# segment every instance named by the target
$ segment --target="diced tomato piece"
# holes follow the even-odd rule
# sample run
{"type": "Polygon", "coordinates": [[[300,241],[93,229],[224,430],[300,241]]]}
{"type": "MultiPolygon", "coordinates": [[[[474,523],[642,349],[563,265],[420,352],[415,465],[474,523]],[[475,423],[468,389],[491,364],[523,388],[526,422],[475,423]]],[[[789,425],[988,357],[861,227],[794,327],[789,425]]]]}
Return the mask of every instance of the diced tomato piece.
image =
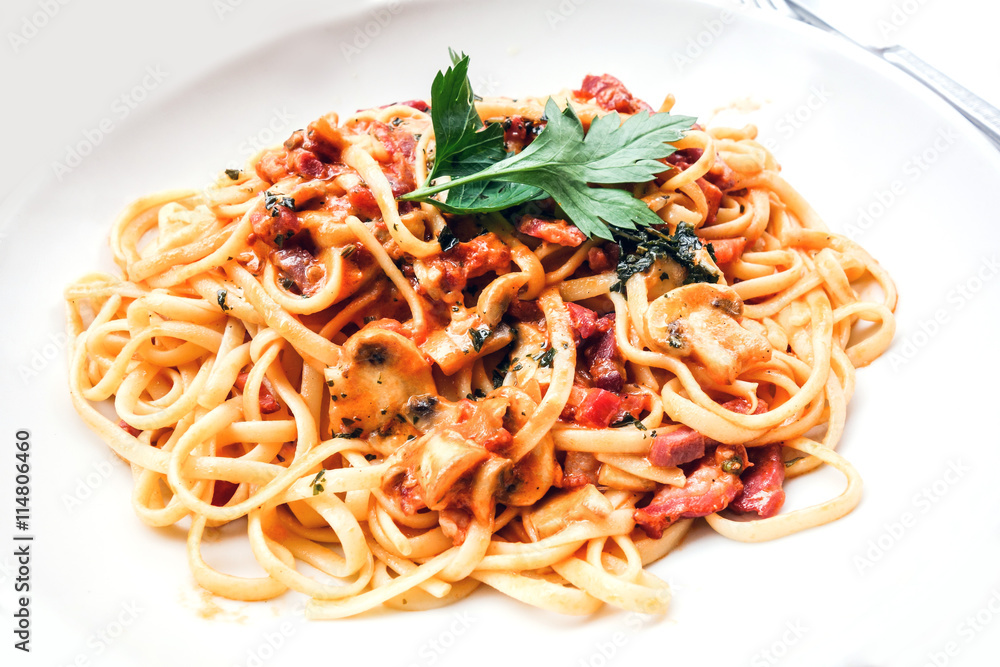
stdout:
{"type": "Polygon", "coordinates": [[[746,237],[738,237],[734,238],[706,241],[711,245],[718,265],[722,265],[727,264],[739,258],[742,254],[747,241],[746,237]]]}

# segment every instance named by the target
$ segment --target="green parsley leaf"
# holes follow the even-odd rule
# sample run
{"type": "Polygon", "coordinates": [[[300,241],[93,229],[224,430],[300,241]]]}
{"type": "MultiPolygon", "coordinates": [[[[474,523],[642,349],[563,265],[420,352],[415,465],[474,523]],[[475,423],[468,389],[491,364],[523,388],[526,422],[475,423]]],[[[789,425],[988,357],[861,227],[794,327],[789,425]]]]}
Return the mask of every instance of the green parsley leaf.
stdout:
{"type": "Polygon", "coordinates": [[[313,493],[313,497],[314,496],[318,495],[324,491],[324,486],[322,482],[325,474],[325,470],[320,470],[313,479],[311,483],[313,493]]]}
{"type": "MultiPolygon", "coordinates": [[[[450,51],[454,65],[443,72],[439,71],[432,84],[431,95],[431,113],[435,134],[435,150],[433,167],[428,177],[428,184],[444,174],[453,179],[477,173],[506,157],[502,128],[498,125],[484,126],[474,106],[474,97],[468,77],[469,57],[450,51]]],[[[484,181],[457,188],[447,196],[461,202],[478,201],[482,204],[495,200],[495,205],[483,210],[498,210],[542,196],[541,190],[530,187],[484,181]]],[[[443,202],[432,202],[447,211],[460,212],[455,207],[443,202]]]]}
{"type": "Polygon", "coordinates": [[[227,312],[232,309],[227,303],[227,299],[228,291],[225,289],[219,289],[217,292],[217,302],[223,312],[227,312]]]}
{"type": "Polygon", "coordinates": [[[485,341],[490,335],[492,331],[490,327],[485,325],[478,327],[469,329],[468,333],[472,341],[473,346],[476,352],[480,351],[485,341]]]}
{"type": "Polygon", "coordinates": [[[540,367],[544,367],[551,368],[553,364],[554,358],[556,353],[555,348],[548,348],[548,349],[534,357],[537,360],[540,367]]]}
{"type": "MultiPolygon", "coordinates": [[[[717,283],[720,276],[714,268],[699,261],[699,251],[705,246],[697,236],[692,225],[683,222],[678,224],[674,234],[669,235],[654,229],[637,230],[636,232],[619,232],[618,239],[623,255],[617,267],[618,282],[611,286],[611,291],[622,292],[625,284],[634,274],[647,272],[658,259],[671,259],[687,270],[685,284],[700,282],[717,283]]],[[[709,244],[708,252],[711,257],[711,248],[709,244]]]]}
{"type": "Polygon", "coordinates": [[[467,75],[469,59],[464,55],[455,66],[437,74],[432,89],[432,118],[435,128],[436,146],[435,165],[424,186],[400,198],[411,201],[426,201],[451,213],[480,213],[500,210],[547,195],[552,197],[577,227],[587,235],[614,240],[609,226],[630,230],[663,222],[641,201],[622,189],[595,187],[591,184],[645,183],[665,169],[660,159],[676,151],[669,143],[679,140],[697,119],[663,113],[637,113],[623,123],[616,111],[594,120],[586,134],[572,106],[561,111],[551,97],[544,108],[548,123],[535,140],[520,153],[504,157],[503,130],[497,123],[483,128],[472,102],[473,96],[467,75]],[[445,202],[431,196],[448,190],[445,202]],[[451,180],[434,182],[445,175],[451,180]]]}
{"type": "Polygon", "coordinates": [[[447,252],[457,246],[459,242],[458,239],[446,224],[437,238],[443,252],[447,252]]]}
{"type": "Polygon", "coordinates": [[[635,418],[632,414],[626,412],[620,421],[611,424],[611,428],[617,428],[632,424],[639,430],[646,431],[647,427],[639,420],[635,418]]]}

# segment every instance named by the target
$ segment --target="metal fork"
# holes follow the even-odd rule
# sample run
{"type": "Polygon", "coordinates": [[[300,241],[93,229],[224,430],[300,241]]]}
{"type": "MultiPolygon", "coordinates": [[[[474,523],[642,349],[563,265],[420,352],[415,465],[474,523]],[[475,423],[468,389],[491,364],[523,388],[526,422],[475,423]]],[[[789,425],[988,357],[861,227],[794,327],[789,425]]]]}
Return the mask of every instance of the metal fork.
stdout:
{"type": "Polygon", "coordinates": [[[797,20],[842,37],[899,68],[919,81],[946,101],[972,123],[1000,149],[1000,111],[993,106],[919,58],[904,47],[897,45],[878,47],[863,43],[853,38],[850,31],[835,27],[802,5],[796,0],[738,0],[744,6],[775,12],[790,19],[797,20]]]}

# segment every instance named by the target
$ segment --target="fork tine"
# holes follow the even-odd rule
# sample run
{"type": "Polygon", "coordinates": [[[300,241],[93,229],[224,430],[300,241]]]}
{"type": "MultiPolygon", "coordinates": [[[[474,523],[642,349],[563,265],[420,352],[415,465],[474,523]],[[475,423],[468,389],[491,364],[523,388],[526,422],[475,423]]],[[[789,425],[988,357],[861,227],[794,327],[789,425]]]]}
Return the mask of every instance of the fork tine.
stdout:
{"type": "Polygon", "coordinates": [[[766,4],[768,8],[781,14],[791,18],[798,18],[797,13],[783,0],[759,0],[758,4],[762,6],[766,4]]]}

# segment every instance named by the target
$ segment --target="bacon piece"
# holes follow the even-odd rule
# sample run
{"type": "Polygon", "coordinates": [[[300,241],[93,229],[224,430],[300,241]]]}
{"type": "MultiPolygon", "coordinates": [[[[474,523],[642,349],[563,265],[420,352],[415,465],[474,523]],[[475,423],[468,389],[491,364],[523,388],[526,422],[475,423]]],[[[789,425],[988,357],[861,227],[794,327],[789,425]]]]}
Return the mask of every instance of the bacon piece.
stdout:
{"type": "Polygon", "coordinates": [[[745,450],[742,445],[719,445],[713,454],[706,456],[699,461],[698,466],[686,479],[683,487],[662,485],[648,506],[636,510],[633,518],[640,525],[649,537],[656,539],[662,536],[663,530],[678,519],[701,517],[725,509],[744,488],[738,474],[745,469],[747,462],[745,450]]]}
{"type": "Polygon", "coordinates": [[[671,467],[692,461],[705,455],[706,448],[711,444],[716,444],[714,440],[707,438],[700,433],[686,426],[681,427],[669,433],[658,435],[653,441],[648,456],[649,461],[655,466],[671,467]]]}
{"type": "Polygon", "coordinates": [[[214,483],[213,494],[211,502],[212,506],[221,507],[230,501],[238,487],[238,484],[224,480],[217,480],[214,483]]]}
{"type": "Polygon", "coordinates": [[[705,224],[710,225],[714,223],[718,212],[722,196],[722,191],[712,183],[703,178],[698,178],[696,183],[705,195],[708,208],[705,220],[705,224]]]}
{"type": "Polygon", "coordinates": [[[491,232],[476,237],[467,242],[461,242],[449,251],[439,254],[425,260],[428,270],[430,288],[448,292],[464,289],[468,280],[481,276],[491,271],[501,274],[509,271],[510,261],[510,248],[491,232]]]}
{"type": "Polygon", "coordinates": [[[275,205],[270,212],[266,210],[253,212],[250,219],[254,235],[272,246],[277,247],[276,238],[281,237],[283,241],[298,233],[301,229],[301,223],[295,213],[287,207],[280,205],[275,205]]]}
{"type": "Polygon", "coordinates": [[[567,302],[566,306],[569,313],[572,325],[579,342],[590,338],[593,334],[597,332],[597,324],[598,318],[596,312],[588,308],[584,307],[572,302],[567,302]]]}
{"type": "Polygon", "coordinates": [[[285,178],[289,175],[285,159],[286,155],[284,150],[270,150],[263,153],[255,166],[255,170],[258,176],[263,180],[270,183],[274,183],[285,178]]]}
{"type": "Polygon", "coordinates": [[[560,488],[575,488],[584,486],[588,484],[597,484],[599,470],[601,465],[592,453],[584,452],[568,451],[566,455],[563,471],[563,476],[560,488]]]}
{"type": "Polygon", "coordinates": [[[579,384],[574,384],[571,389],[570,395],[560,415],[560,419],[571,421],[575,419],[576,411],[579,406],[587,396],[588,388],[579,384]]]}
{"type": "Polygon", "coordinates": [[[736,172],[725,162],[717,158],[709,172],[703,177],[724,192],[734,189],[738,179],[736,172]]]}
{"type": "Polygon", "coordinates": [[[703,153],[703,149],[699,148],[689,148],[676,151],[664,159],[666,163],[676,167],[682,171],[688,168],[702,157],[703,153]]]}
{"type": "MultiPolygon", "coordinates": [[[[717,441],[707,437],[687,426],[683,426],[669,433],[658,435],[653,441],[648,456],[649,461],[654,465],[668,467],[677,466],[694,460],[704,455],[707,447],[718,445],[717,441]]],[[[721,406],[728,410],[741,414],[749,414],[749,402],[743,397],[724,402],[721,406]]],[[[757,407],[753,414],[760,414],[768,410],[766,401],[758,398],[757,407]]]]}
{"type": "Polygon", "coordinates": [[[507,311],[513,318],[521,322],[537,322],[540,320],[544,320],[544,316],[536,301],[523,301],[515,297],[513,298],[507,311]]]}
{"type": "Polygon", "coordinates": [[[601,247],[594,247],[589,250],[587,260],[590,269],[596,273],[599,273],[613,269],[617,266],[620,256],[620,245],[608,243],[601,247]]]}
{"type": "Polygon", "coordinates": [[[609,314],[599,319],[597,324],[598,329],[604,333],[586,348],[584,355],[589,362],[589,371],[595,386],[616,393],[620,393],[624,387],[625,377],[625,369],[619,352],[613,324],[614,320],[614,314],[609,314]]]}
{"type": "MultiPolygon", "coordinates": [[[[260,387],[259,396],[259,400],[260,410],[262,414],[270,414],[280,410],[280,405],[274,397],[266,385],[263,382],[260,387]]],[[[249,374],[249,370],[240,373],[237,377],[235,385],[241,392],[244,391],[249,374]]]]}
{"type": "Polygon", "coordinates": [[[782,454],[782,448],[778,443],[750,449],[750,456],[753,466],[742,476],[743,490],[734,500],[731,507],[739,513],[755,512],[762,518],[772,517],[779,511],[785,499],[785,493],[782,487],[785,475],[785,467],[782,454]]]}
{"type": "Polygon", "coordinates": [[[581,89],[574,92],[576,96],[582,99],[592,99],[598,106],[609,111],[617,111],[621,113],[635,113],[641,110],[652,111],[651,107],[646,103],[633,97],[623,83],[615,77],[609,74],[587,75],[582,82],[581,89]]]}
{"type": "Polygon", "coordinates": [[[381,211],[373,194],[368,186],[362,185],[356,185],[349,190],[347,197],[354,211],[359,217],[367,219],[373,219],[381,217],[381,211]]]}
{"type": "Polygon", "coordinates": [[[649,394],[625,394],[621,396],[621,404],[618,412],[612,422],[614,424],[623,420],[628,415],[635,419],[639,419],[643,412],[649,410],[650,406],[650,398],[649,394]]]}
{"type": "Polygon", "coordinates": [[[576,247],[582,244],[586,239],[584,233],[575,226],[562,219],[556,220],[548,220],[525,214],[518,223],[517,230],[521,233],[552,243],[568,247],[576,247]]]}
{"type": "Polygon", "coordinates": [[[575,415],[576,421],[582,425],[594,428],[607,428],[612,422],[620,407],[621,399],[615,394],[610,391],[595,387],[588,390],[586,396],[576,409],[575,415]]]}
{"type": "Polygon", "coordinates": [[[329,180],[348,171],[348,167],[340,163],[331,164],[325,163],[313,152],[302,149],[295,149],[290,152],[286,161],[289,172],[310,179],[329,180]]]}
{"type": "Polygon", "coordinates": [[[130,425],[122,419],[116,424],[122,429],[134,437],[138,437],[142,431],[130,425]]]}
{"type": "MultiPolygon", "coordinates": [[[[392,106],[408,106],[422,112],[427,112],[430,108],[428,104],[422,100],[409,100],[403,101],[395,102],[381,106],[382,109],[392,106]]],[[[358,111],[364,111],[363,109],[358,111]]]]}
{"type": "Polygon", "coordinates": [[[518,152],[522,150],[532,142],[544,126],[545,121],[538,121],[518,115],[513,115],[502,122],[505,146],[508,152],[518,152]]]}
{"type": "Polygon", "coordinates": [[[318,290],[325,275],[325,270],[322,264],[306,249],[298,247],[277,250],[271,253],[271,262],[283,272],[287,277],[293,281],[303,295],[311,296],[318,290]]]}
{"type": "Polygon", "coordinates": [[[712,240],[703,242],[711,245],[717,264],[721,266],[730,263],[741,256],[745,247],[747,240],[744,236],[735,238],[712,240]]]}

